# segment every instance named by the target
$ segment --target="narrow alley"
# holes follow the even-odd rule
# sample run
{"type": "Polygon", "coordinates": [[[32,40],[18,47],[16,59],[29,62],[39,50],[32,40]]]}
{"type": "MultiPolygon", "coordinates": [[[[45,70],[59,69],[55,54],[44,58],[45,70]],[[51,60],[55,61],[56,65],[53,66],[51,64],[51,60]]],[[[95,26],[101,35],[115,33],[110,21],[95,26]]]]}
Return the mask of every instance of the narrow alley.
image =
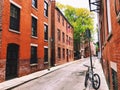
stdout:
{"type": "MultiPolygon", "coordinates": [[[[85,73],[87,69],[87,68],[82,65],[85,64],[89,65],[89,58],[83,59],[81,59],[76,62],[66,66],[60,69],[56,70],[55,71],[48,74],[37,79],[33,80],[29,82],[14,88],[11,89],[14,90],[85,90],[84,84],[85,73]]],[[[93,63],[96,68],[94,71],[100,75],[101,81],[101,85],[99,89],[100,90],[108,90],[108,89],[102,69],[98,59],[94,57],[95,58],[91,58],[93,59],[93,63]]],[[[89,87],[86,90],[95,90],[91,88],[93,87],[89,87]]]]}

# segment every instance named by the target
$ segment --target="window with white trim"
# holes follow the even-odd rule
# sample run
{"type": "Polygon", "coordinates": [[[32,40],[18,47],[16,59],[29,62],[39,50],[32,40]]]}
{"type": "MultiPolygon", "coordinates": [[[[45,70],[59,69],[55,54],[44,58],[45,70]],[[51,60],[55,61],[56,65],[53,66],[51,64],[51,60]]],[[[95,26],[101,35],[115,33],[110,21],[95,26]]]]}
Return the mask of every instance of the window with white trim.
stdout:
{"type": "Polygon", "coordinates": [[[37,19],[33,17],[32,18],[32,36],[38,37],[37,36],[37,19]]]}
{"type": "Polygon", "coordinates": [[[36,8],[37,8],[37,0],[32,0],[32,6],[36,8]]]}
{"type": "Polygon", "coordinates": [[[16,7],[15,5],[11,4],[10,7],[10,24],[9,28],[16,31],[19,31],[20,23],[20,8],[16,7]]]}
{"type": "Polygon", "coordinates": [[[47,16],[48,18],[48,4],[45,0],[44,2],[44,16],[47,16]]]}
{"type": "Polygon", "coordinates": [[[44,24],[44,40],[48,40],[48,25],[44,24]]]}

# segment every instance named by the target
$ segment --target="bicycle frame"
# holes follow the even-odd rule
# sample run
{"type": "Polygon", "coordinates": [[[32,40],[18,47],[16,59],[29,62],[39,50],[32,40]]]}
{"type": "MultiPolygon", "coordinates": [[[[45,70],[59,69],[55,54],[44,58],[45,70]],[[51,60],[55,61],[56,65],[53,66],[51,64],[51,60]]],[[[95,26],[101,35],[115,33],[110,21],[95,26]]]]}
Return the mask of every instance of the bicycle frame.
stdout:
{"type": "Polygon", "coordinates": [[[87,78],[92,82],[94,81],[92,80],[93,78],[92,79],[94,72],[91,68],[92,67],[88,67],[88,69],[86,75],[87,73],[89,77],[87,78]]]}

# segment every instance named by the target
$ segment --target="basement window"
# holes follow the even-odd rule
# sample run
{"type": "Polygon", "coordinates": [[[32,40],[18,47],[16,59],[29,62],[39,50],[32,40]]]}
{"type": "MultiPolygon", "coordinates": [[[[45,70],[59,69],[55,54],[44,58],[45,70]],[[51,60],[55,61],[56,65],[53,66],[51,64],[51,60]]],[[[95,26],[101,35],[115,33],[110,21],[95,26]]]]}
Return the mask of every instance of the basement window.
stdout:
{"type": "Polygon", "coordinates": [[[30,64],[34,64],[38,62],[37,57],[37,47],[33,46],[31,46],[31,55],[30,64]]]}
{"type": "Polygon", "coordinates": [[[112,70],[112,80],[113,88],[114,90],[118,90],[118,84],[117,73],[113,68],[112,70]]]}
{"type": "Polygon", "coordinates": [[[48,48],[44,48],[44,62],[48,62],[48,48]]]}

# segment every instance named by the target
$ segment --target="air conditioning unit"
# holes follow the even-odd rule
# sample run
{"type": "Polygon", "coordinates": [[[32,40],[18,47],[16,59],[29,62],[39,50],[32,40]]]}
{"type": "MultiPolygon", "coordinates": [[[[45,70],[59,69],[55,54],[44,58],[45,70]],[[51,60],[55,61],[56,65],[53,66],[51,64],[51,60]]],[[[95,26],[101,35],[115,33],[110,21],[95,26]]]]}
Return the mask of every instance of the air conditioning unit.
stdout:
{"type": "Polygon", "coordinates": [[[117,18],[117,22],[120,23],[120,12],[118,12],[117,18]]]}

